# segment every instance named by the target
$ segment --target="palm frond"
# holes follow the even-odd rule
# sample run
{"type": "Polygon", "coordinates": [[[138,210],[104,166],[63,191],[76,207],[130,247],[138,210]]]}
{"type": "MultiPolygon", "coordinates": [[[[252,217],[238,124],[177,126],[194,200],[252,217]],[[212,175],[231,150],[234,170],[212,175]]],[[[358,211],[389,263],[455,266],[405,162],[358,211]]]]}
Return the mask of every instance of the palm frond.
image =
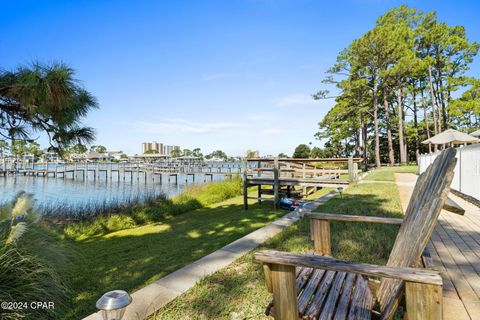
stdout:
{"type": "Polygon", "coordinates": [[[83,88],[78,80],[74,78],[74,70],[63,63],[42,64],[35,61],[32,65],[22,66],[11,72],[0,70],[0,130],[4,136],[20,140],[30,140],[33,133],[44,132],[49,135],[51,146],[61,148],[68,145],[71,141],[75,142],[80,141],[87,143],[93,141],[95,132],[90,127],[82,128],[81,121],[90,110],[98,107],[98,102],[90,93],[83,88]],[[8,117],[8,121],[1,119],[1,116],[8,117]],[[3,113],[2,110],[9,110],[3,113]]]}

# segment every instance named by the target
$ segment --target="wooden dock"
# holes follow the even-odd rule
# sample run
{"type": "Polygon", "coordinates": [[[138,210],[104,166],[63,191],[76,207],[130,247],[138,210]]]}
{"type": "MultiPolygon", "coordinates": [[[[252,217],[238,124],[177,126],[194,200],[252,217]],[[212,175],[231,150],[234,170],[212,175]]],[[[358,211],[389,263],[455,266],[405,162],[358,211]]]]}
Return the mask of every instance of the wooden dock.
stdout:
{"type": "MultiPolygon", "coordinates": [[[[115,181],[146,181],[176,183],[183,181],[187,183],[192,182],[205,182],[214,181],[214,176],[222,176],[226,178],[230,178],[237,174],[246,174],[252,185],[264,184],[273,185],[274,166],[257,167],[263,162],[259,161],[249,162],[202,164],[187,165],[173,162],[152,164],[153,163],[84,163],[86,162],[63,164],[33,164],[20,166],[15,169],[11,168],[0,170],[0,177],[17,176],[28,176],[76,180],[115,181]]],[[[287,165],[283,162],[278,163],[281,171],[281,186],[320,187],[335,184],[342,184],[341,179],[334,182],[325,180],[339,179],[341,175],[349,171],[332,168],[317,168],[306,163],[300,164],[295,161],[287,165]],[[310,178],[317,177],[317,179],[310,178]]],[[[269,163],[268,157],[265,162],[269,163]]]]}
{"type": "MultiPolygon", "coordinates": [[[[465,211],[465,215],[460,215],[443,210],[427,247],[431,257],[430,267],[441,272],[443,280],[443,318],[449,320],[469,320],[480,319],[480,208],[473,205],[450,193],[449,197],[459,204],[465,211]]],[[[396,175],[401,197],[402,205],[408,203],[409,194],[416,179],[416,175],[402,174],[396,175]]]]}
{"type": "Polygon", "coordinates": [[[190,181],[194,182],[204,180],[202,182],[213,181],[215,175],[220,175],[225,177],[223,178],[232,177],[236,174],[241,174],[243,168],[241,164],[210,166],[190,166],[168,165],[136,164],[100,164],[76,163],[75,164],[55,165],[34,165],[30,167],[21,167],[17,169],[12,169],[0,170],[0,176],[6,177],[11,176],[23,176],[46,177],[61,178],[59,179],[86,180],[90,179],[97,180],[131,180],[144,180],[145,182],[150,179],[159,182],[165,181],[178,183],[182,177],[187,184],[190,181]]]}
{"type": "Polygon", "coordinates": [[[363,159],[351,158],[317,159],[265,158],[249,158],[248,162],[257,162],[256,168],[250,169],[243,170],[244,209],[248,210],[248,199],[257,200],[259,204],[263,201],[272,201],[275,209],[276,208],[281,196],[291,197],[293,194],[297,197],[302,197],[314,192],[319,188],[330,187],[336,188],[347,186],[350,182],[355,181],[359,172],[357,163],[363,159]],[[339,164],[343,163],[348,165],[348,169],[342,169],[339,167],[318,167],[315,163],[333,163],[339,164]],[[255,185],[258,189],[258,196],[248,196],[248,188],[255,185]],[[348,175],[348,179],[341,179],[342,174],[348,175]],[[265,198],[264,194],[274,196],[265,198]],[[297,187],[301,189],[294,189],[297,187]]]}

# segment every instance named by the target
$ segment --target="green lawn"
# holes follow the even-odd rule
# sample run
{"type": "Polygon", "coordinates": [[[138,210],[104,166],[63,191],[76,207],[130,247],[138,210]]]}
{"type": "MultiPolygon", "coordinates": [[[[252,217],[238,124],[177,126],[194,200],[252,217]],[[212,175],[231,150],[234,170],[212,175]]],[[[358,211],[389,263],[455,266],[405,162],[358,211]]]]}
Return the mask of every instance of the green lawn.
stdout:
{"type": "Polygon", "coordinates": [[[85,239],[97,235],[101,235],[113,232],[137,227],[158,222],[163,221],[167,218],[205,207],[238,196],[242,194],[242,179],[237,175],[228,180],[197,185],[191,185],[178,195],[170,199],[161,198],[146,204],[137,204],[120,210],[120,212],[110,212],[108,215],[102,214],[90,220],[84,220],[77,222],[68,223],[62,226],[59,231],[67,237],[72,239],[79,240],[85,239]]]}
{"type": "MultiPolygon", "coordinates": [[[[309,230],[308,221],[300,221],[268,241],[260,248],[242,257],[229,266],[206,278],[193,288],[161,309],[152,318],[157,320],[166,319],[263,319],[265,308],[272,297],[265,288],[263,274],[261,266],[252,260],[253,252],[262,249],[274,249],[295,252],[304,252],[312,249],[312,244],[309,237],[309,230]]],[[[333,255],[338,258],[359,262],[385,264],[394,241],[399,226],[363,223],[334,222],[332,226],[332,233],[333,255]]],[[[318,211],[337,213],[401,217],[401,207],[397,189],[393,183],[357,184],[345,190],[342,197],[337,196],[320,207],[318,211]]]]}
{"type": "Polygon", "coordinates": [[[315,200],[318,198],[322,197],[322,196],[327,194],[334,190],[334,188],[321,188],[315,192],[305,197],[305,200],[311,200],[309,201],[315,200]]]}
{"type": "Polygon", "coordinates": [[[370,172],[364,179],[365,180],[382,181],[395,181],[394,173],[412,173],[416,174],[418,171],[418,166],[402,166],[398,167],[386,167],[378,169],[376,169],[370,172]]]}
{"type": "MultiPolygon", "coordinates": [[[[243,196],[239,196],[184,213],[165,217],[160,221],[117,231],[78,237],[68,237],[59,230],[42,224],[30,229],[22,240],[24,245],[57,271],[70,290],[67,294],[68,300],[55,302],[58,319],[79,319],[95,311],[95,302],[104,292],[115,289],[122,289],[133,292],[253,231],[286,214],[283,210],[273,211],[271,202],[264,202],[261,206],[251,201],[248,212],[243,210],[243,196]]],[[[258,265],[251,263],[251,254],[232,265],[241,264],[237,269],[238,273],[233,278],[225,276],[226,285],[222,296],[223,302],[215,306],[215,311],[208,312],[213,315],[218,313],[221,319],[225,314],[218,309],[222,305],[238,306],[236,298],[237,294],[230,295],[230,288],[242,296],[245,290],[259,291],[264,299],[255,299],[252,303],[261,309],[268,296],[263,290],[263,285],[256,287],[238,287],[238,277],[244,276],[250,282],[252,275],[260,279],[258,265]],[[254,272],[241,271],[245,267],[254,272]],[[243,260],[250,262],[246,265],[242,265],[243,260]]],[[[272,242],[272,246],[286,250],[305,250],[309,247],[306,232],[308,227],[302,224],[293,227],[272,242]]],[[[202,312],[193,312],[191,308],[196,305],[195,310],[203,308],[204,302],[185,307],[184,318],[195,317],[202,312]]],[[[331,189],[321,189],[307,198],[313,200],[331,191],[331,189]]],[[[165,319],[178,319],[172,314],[166,313],[165,319]]],[[[215,302],[215,294],[210,296],[215,302]]],[[[251,299],[250,295],[246,295],[245,299],[251,299]]],[[[344,198],[349,193],[345,191],[344,198]]],[[[235,272],[226,270],[221,272],[235,272]]]]}
{"type": "Polygon", "coordinates": [[[274,211],[269,201],[260,206],[252,203],[248,211],[243,211],[243,197],[240,196],[196,210],[168,218],[163,221],[142,226],[74,240],[65,240],[50,230],[31,230],[25,239],[31,251],[35,251],[48,263],[61,273],[71,290],[68,294],[71,299],[66,306],[58,308],[58,319],[78,319],[95,311],[95,302],[104,292],[114,289],[122,289],[132,292],[204,256],[286,214],[283,210],[274,211]]]}

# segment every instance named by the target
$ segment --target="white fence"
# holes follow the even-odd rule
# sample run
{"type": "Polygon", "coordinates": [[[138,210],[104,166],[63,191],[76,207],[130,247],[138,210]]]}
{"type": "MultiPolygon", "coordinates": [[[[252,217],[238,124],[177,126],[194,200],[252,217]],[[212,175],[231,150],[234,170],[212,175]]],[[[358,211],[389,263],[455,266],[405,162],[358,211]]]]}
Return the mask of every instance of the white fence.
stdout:
{"type": "MultiPolygon", "coordinates": [[[[480,143],[458,148],[457,149],[457,161],[454,178],[451,185],[451,188],[480,200],[480,143]]],[[[421,154],[419,161],[419,172],[421,173],[425,171],[427,167],[431,164],[440,152],[422,155],[421,154]]]]}

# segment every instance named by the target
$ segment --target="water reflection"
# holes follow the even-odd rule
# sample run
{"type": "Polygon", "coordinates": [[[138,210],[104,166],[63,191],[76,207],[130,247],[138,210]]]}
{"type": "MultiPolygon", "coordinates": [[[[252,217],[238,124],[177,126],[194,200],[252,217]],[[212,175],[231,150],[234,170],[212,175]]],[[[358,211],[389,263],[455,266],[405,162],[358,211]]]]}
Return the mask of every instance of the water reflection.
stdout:
{"type": "MultiPolygon", "coordinates": [[[[125,179],[107,178],[95,179],[91,176],[84,180],[81,174],[75,180],[70,177],[64,178],[26,176],[20,175],[16,176],[0,177],[0,203],[10,200],[17,192],[24,191],[33,194],[37,206],[44,207],[55,205],[62,206],[67,205],[71,207],[77,205],[81,206],[87,203],[96,204],[94,203],[123,202],[127,203],[135,199],[141,200],[164,195],[167,197],[172,197],[184,190],[187,185],[203,183],[211,180],[210,176],[205,177],[202,173],[195,176],[195,183],[190,175],[188,179],[186,183],[187,176],[180,174],[178,176],[178,184],[173,176],[169,183],[168,175],[163,175],[161,180],[157,174],[155,178],[149,174],[145,180],[143,173],[134,173],[132,179],[128,174],[125,179]]],[[[224,179],[224,175],[213,175],[213,181],[219,181],[224,179]]]]}

